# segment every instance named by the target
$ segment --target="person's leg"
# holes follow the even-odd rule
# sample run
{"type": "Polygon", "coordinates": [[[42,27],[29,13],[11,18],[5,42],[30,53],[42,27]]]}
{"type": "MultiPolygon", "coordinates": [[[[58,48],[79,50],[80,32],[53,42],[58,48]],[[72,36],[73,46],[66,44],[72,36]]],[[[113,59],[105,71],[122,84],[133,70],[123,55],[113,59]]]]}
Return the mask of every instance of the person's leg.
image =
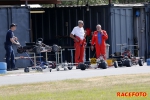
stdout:
{"type": "Polygon", "coordinates": [[[85,46],[81,46],[80,49],[80,53],[79,62],[83,63],[84,61],[84,57],[85,53],[84,55],[85,51],[85,46]]]}
{"type": "Polygon", "coordinates": [[[15,56],[13,48],[10,49],[12,49],[11,56],[11,68],[14,70],[16,70],[19,69],[15,67],[15,56]]]}
{"type": "Polygon", "coordinates": [[[6,57],[7,69],[9,72],[11,69],[10,63],[11,51],[10,46],[5,46],[6,53],[6,57]]]}
{"type": "MultiPolygon", "coordinates": [[[[80,63],[79,62],[80,52],[80,45],[81,44],[77,43],[75,45],[75,63],[80,63]]],[[[79,64],[75,64],[77,65],[79,64]]]]}
{"type": "Polygon", "coordinates": [[[103,50],[102,48],[101,53],[103,56],[105,61],[106,59],[106,47],[104,46],[102,46],[103,50]]]}
{"type": "Polygon", "coordinates": [[[100,47],[98,46],[96,46],[96,58],[98,59],[100,56],[101,51],[100,53],[100,47]]]}

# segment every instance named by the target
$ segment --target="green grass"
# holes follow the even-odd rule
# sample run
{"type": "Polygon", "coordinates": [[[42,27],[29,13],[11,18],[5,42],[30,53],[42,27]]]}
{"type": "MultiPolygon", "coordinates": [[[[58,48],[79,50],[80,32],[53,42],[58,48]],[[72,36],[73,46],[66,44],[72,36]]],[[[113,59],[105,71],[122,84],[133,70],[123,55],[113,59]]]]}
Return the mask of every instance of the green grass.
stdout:
{"type": "Polygon", "coordinates": [[[83,79],[65,80],[61,81],[47,82],[31,84],[13,85],[5,86],[1,86],[0,89],[0,100],[150,100],[150,73],[146,74],[127,75],[113,76],[109,76],[90,78],[83,79]],[[145,92],[149,95],[146,97],[117,97],[117,92],[145,92]]]}

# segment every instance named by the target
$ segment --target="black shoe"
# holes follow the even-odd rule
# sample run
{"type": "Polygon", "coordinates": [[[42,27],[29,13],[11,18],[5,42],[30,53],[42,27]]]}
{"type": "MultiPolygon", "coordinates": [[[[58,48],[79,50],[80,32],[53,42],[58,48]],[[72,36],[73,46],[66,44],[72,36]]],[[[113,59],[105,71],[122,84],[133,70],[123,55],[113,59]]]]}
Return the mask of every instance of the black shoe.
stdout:
{"type": "Polygon", "coordinates": [[[7,69],[7,71],[12,71],[12,69],[7,69]]]}
{"type": "Polygon", "coordinates": [[[17,68],[13,68],[13,70],[20,70],[17,68]]]}

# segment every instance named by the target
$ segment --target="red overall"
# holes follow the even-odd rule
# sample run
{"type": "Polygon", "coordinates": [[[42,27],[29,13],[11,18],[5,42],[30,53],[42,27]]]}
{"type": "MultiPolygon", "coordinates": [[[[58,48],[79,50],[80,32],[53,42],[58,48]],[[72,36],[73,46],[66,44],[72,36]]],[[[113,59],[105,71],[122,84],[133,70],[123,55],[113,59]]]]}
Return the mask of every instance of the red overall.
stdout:
{"type": "MultiPolygon", "coordinates": [[[[78,42],[74,40],[75,56],[75,63],[85,62],[84,61],[84,54],[86,41],[85,39],[81,40],[80,38],[76,36],[76,38],[80,41],[78,42]]],[[[77,64],[76,63],[76,65],[77,65],[77,64]]]]}
{"type": "Polygon", "coordinates": [[[103,54],[105,61],[106,59],[106,43],[105,42],[108,38],[107,32],[104,30],[102,30],[103,34],[101,40],[101,44],[98,43],[98,31],[95,31],[92,38],[91,44],[94,45],[95,45],[96,51],[96,58],[99,58],[101,54],[102,56],[103,54]]]}

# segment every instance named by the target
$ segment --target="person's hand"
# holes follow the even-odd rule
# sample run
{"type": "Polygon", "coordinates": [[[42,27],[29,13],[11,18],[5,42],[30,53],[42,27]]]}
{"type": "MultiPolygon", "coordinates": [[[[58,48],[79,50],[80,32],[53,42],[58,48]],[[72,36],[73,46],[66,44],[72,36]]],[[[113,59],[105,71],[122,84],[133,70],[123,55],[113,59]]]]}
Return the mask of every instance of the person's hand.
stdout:
{"type": "Polygon", "coordinates": [[[16,45],[21,46],[19,42],[17,42],[16,45]]]}
{"type": "Polygon", "coordinates": [[[13,37],[16,42],[18,39],[17,37],[13,37]]]}
{"type": "Polygon", "coordinates": [[[75,41],[79,42],[80,41],[76,38],[75,37],[75,41]]]}
{"type": "Polygon", "coordinates": [[[94,50],[94,46],[91,46],[91,50],[93,51],[94,50]]]}
{"type": "Polygon", "coordinates": [[[18,40],[17,36],[16,38],[15,36],[15,40],[18,40]]]}

